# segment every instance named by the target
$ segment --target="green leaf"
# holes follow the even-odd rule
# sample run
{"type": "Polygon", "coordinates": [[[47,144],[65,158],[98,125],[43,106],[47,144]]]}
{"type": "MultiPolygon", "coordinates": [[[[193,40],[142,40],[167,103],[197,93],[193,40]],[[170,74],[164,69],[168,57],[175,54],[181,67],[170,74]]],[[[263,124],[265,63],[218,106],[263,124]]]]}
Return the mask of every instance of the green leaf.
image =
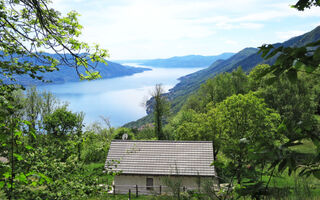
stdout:
{"type": "Polygon", "coordinates": [[[305,65],[304,68],[307,73],[312,73],[315,69],[315,68],[309,65],[305,65]]]}
{"type": "Polygon", "coordinates": [[[287,159],[283,159],[285,160],[281,160],[283,161],[279,164],[278,169],[279,172],[283,172],[287,164],[287,159]]]}
{"type": "Polygon", "coordinates": [[[300,61],[296,61],[294,64],[294,68],[297,69],[299,69],[305,66],[305,64],[304,63],[300,61]]]}
{"type": "Polygon", "coordinates": [[[18,161],[24,160],[22,159],[24,158],[20,155],[15,153],[12,155],[18,159],[18,161]]]}
{"type": "Polygon", "coordinates": [[[267,45],[265,44],[262,46],[258,48],[260,49],[258,53],[262,53],[261,56],[262,57],[264,58],[270,51],[270,50],[274,48],[273,45],[267,45]]]}
{"type": "Polygon", "coordinates": [[[41,178],[40,183],[43,182],[44,179],[47,183],[51,183],[52,181],[50,178],[45,175],[41,173],[38,173],[38,174],[41,178]],[[42,180],[42,181],[41,182],[41,180],[42,180]]]}
{"type": "Polygon", "coordinates": [[[317,177],[315,178],[320,179],[320,170],[317,170],[313,171],[314,178],[315,177],[317,177]]]}
{"type": "Polygon", "coordinates": [[[320,148],[320,143],[319,139],[315,137],[311,137],[313,144],[318,148],[320,148]]]}
{"type": "Polygon", "coordinates": [[[292,82],[296,82],[297,80],[297,71],[295,69],[291,68],[292,69],[289,69],[287,73],[288,79],[292,82]]]}
{"type": "Polygon", "coordinates": [[[25,174],[21,173],[16,177],[20,182],[28,183],[28,180],[25,174]]]}
{"type": "Polygon", "coordinates": [[[320,47],[318,48],[317,49],[314,53],[313,58],[313,60],[319,62],[320,60],[320,47]]]}
{"type": "Polygon", "coordinates": [[[5,172],[3,175],[5,179],[7,179],[12,176],[11,175],[9,172],[5,172]]]}
{"type": "Polygon", "coordinates": [[[278,48],[274,50],[265,57],[264,59],[268,59],[276,55],[277,53],[282,51],[283,47],[283,46],[279,47],[278,48]]]}
{"type": "Polygon", "coordinates": [[[0,181],[0,189],[4,187],[5,183],[4,181],[0,181]]]}
{"type": "Polygon", "coordinates": [[[266,82],[267,85],[271,85],[278,80],[278,77],[274,76],[272,77],[267,79],[266,82]]]}
{"type": "Polygon", "coordinates": [[[16,136],[20,137],[22,135],[22,131],[20,130],[16,130],[14,134],[16,136]]]}
{"type": "Polygon", "coordinates": [[[25,120],[22,122],[27,125],[31,126],[33,124],[29,121],[25,120]]]}

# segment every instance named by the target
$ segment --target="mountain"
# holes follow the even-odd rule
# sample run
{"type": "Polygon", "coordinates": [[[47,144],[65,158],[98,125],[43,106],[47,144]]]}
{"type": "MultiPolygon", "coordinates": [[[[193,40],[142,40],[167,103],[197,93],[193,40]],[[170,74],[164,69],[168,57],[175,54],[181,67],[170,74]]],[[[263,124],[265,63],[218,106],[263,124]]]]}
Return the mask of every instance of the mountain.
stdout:
{"type": "MultiPolygon", "coordinates": [[[[188,75],[179,78],[180,82],[171,89],[170,89],[168,93],[164,94],[170,101],[172,106],[172,111],[175,113],[179,111],[189,96],[193,93],[197,91],[202,83],[220,73],[226,72],[230,72],[237,68],[237,67],[241,66],[244,71],[249,72],[253,68],[259,64],[274,64],[277,56],[271,58],[267,60],[262,59],[260,54],[258,53],[259,49],[255,48],[245,48],[229,58],[225,60],[218,60],[212,63],[209,67],[188,75]]],[[[287,47],[298,47],[306,45],[306,44],[320,40],[320,25],[313,30],[300,36],[294,37],[282,43],[272,44],[276,47],[282,46],[287,47]]],[[[135,122],[130,122],[124,126],[131,127],[138,126],[146,122],[150,123],[152,119],[152,104],[153,100],[151,98],[147,103],[147,113],[148,115],[140,119],[135,122]]]]}
{"type": "MultiPolygon", "coordinates": [[[[107,66],[103,63],[98,63],[97,65],[93,64],[89,60],[89,64],[95,66],[95,70],[100,72],[101,77],[104,79],[108,78],[112,78],[124,76],[128,76],[133,74],[142,72],[148,70],[152,70],[148,68],[134,67],[128,66],[109,61],[107,61],[107,66]]],[[[57,71],[42,73],[37,73],[38,75],[42,75],[44,80],[49,80],[56,84],[60,84],[68,82],[74,82],[79,81],[79,77],[76,72],[75,68],[69,66],[63,65],[59,65],[59,70],[57,71]]],[[[37,80],[33,79],[26,75],[14,75],[14,77],[18,83],[25,86],[34,85],[42,85],[47,83],[37,80]]],[[[26,61],[39,64],[38,62],[31,58],[22,58],[22,61],[26,61]]],[[[46,54],[52,56],[50,57],[58,58],[58,54],[46,54]]],[[[83,67],[80,67],[79,70],[80,73],[84,73],[83,67]]],[[[66,56],[69,60],[72,56],[68,54],[66,56]]],[[[10,81],[4,81],[8,83],[10,81]]]]}
{"type": "Polygon", "coordinates": [[[186,56],[178,56],[165,59],[161,59],[141,60],[122,60],[117,62],[122,63],[137,63],[141,65],[149,66],[153,67],[170,68],[202,68],[207,67],[211,64],[217,60],[222,59],[226,59],[235,54],[233,53],[224,53],[219,55],[213,56],[190,55],[186,56]]]}

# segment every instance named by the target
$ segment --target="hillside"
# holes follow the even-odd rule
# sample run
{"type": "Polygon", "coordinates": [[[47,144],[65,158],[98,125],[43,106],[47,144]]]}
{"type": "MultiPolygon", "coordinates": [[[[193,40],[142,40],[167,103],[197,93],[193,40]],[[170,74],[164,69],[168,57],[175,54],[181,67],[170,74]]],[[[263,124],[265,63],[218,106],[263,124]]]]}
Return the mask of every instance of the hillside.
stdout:
{"type": "MultiPolygon", "coordinates": [[[[229,58],[225,60],[218,60],[212,63],[209,67],[191,74],[187,75],[183,77],[179,78],[180,81],[176,86],[169,90],[169,93],[165,94],[171,103],[171,108],[174,113],[178,112],[182,106],[189,96],[199,88],[202,83],[220,73],[226,72],[230,72],[237,68],[237,67],[241,66],[243,70],[248,72],[254,67],[259,64],[275,64],[276,56],[268,60],[263,60],[258,52],[260,50],[257,48],[245,48],[229,58]]],[[[282,43],[277,43],[273,45],[276,47],[282,46],[286,47],[295,46],[299,47],[311,42],[316,42],[314,41],[320,40],[320,25],[313,30],[304,34],[290,39],[282,43]]],[[[149,115],[152,111],[152,98],[147,103],[148,106],[147,111],[148,115],[140,119],[135,122],[131,122],[125,125],[125,126],[129,127],[138,126],[147,122],[149,123],[153,118],[149,115]]]]}
{"type": "MultiPolygon", "coordinates": [[[[95,70],[100,72],[102,79],[119,77],[124,76],[128,76],[133,74],[142,72],[148,70],[152,70],[148,68],[134,67],[128,66],[109,61],[107,61],[107,65],[100,63],[95,66],[95,70]]],[[[79,77],[77,74],[75,69],[71,67],[63,65],[59,65],[59,70],[57,71],[42,73],[37,73],[44,76],[44,80],[48,80],[56,84],[60,84],[68,82],[72,82],[79,81],[79,77]]],[[[33,79],[26,75],[15,75],[14,78],[16,78],[17,82],[25,86],[32,85],[42,85],[46,83],[33,79]]],[[[22,61],[30,61],[39,64],[34,59],[28,58],[23,58],[22,61]]],[[[47,54],[55,58],[59,57],[55,54],[47,54]]],[[[80,67],[79,72],[84,74],[84,69],[80,67]]],[[[67,59],[71,57],[71,55],[66,55],[67,59]]],[[[89,64],[93,64],[89,62],[89,64]]],[[[5,81],[8,82],[10,81],[5,81]]]]}
{"type": "Polygon", "coordinates": [[[117,61],[120,63],[136,63],[147,66],[166,68],[201,68],[210,66],[212,63],[220,59],[226,59],[235,54],[233,53],[224,53],[219,55],[213,56],[190,55],[186,56],[178,56],[165,59],[161,59],[141,60],[127,60],[117,61]]]}

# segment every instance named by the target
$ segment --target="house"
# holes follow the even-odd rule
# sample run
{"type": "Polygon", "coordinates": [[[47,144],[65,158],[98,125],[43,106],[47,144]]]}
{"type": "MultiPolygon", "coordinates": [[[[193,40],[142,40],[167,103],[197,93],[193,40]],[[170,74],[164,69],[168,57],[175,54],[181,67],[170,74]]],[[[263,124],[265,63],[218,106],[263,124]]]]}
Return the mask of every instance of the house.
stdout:
{"type": "Polygon", "coordinates": [[[202,141],[140,141],[118,140],[112,140],[105,166],[105,170],[116,172],[120,173],[114,177],[114,193],[128,193],[129,189],[134,193],[138,190],[138,192],[143,194],[164,193],[169,192],[169,188],[165,186],[169,178],[174,184],[179,184],[183,189],[190,190],[196,190],[200,189],[201,183],[206,180],[216,181],[216,173],[214,167],[210,165],[213,163],[213,149],[212,142],[202,141]]]}

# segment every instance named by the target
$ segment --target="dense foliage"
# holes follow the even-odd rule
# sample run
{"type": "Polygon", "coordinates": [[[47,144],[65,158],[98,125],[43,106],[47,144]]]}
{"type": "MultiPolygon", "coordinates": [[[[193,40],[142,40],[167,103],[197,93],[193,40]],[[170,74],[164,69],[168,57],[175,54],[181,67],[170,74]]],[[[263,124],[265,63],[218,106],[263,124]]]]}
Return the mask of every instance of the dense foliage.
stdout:
{"type": "Polygon", "coordinates": [[[1,124],[1,158],[7,158],[7,162],[0,161],[0,169],[1,175],[0,186],[6,197],[10,199],[76,199],[83,198],[105,192],[105,184],[108,182],[100,182],[108,176],[104,171],[104,164],[111,139],[116,139],[118,133],[123,133],[127,130],[118,129],[114,134],[114,129],[108,125],[105,127],[100,124],[93,124],[84,130],[83,123],[84,114],[71,112],[65,103],[61,103],[53,94],[46,92],[40,92],[34,88],[30,88],[25,92],[17,91],[12,94],[12,103],[15,103],[14,109],[7,120],[6,124],[1,124]],[[103,164],[93,168],[88,167],[93,162],[103,164]],[[100,184],[104,183],[103,188],[100,184]],[[30,119],[28,121],[22,119],[30,119]]]}
{"type": "Polygon", "coordinates": [[[50,7],[50,1],[44,0],[37,1],[23,0],[0,0],[0,17],[0,69],[1,73],[0,86],[0,138],[1,142],[0,183],[1,191],[4,191],[6,197],[10,199],[70,199],[73,195],[84,196],[93,191],[92,179],[87,179],[82,176],[80,163],[76,161],[80,156],[82,120],[81,115],[68,111],[66,107],[56,103],[51,94],[40,94],[33,89],[29,90],[24,94],[20,92],[23,87],[13,84],[21,74],[39,80],[43,80],[43,73],[59,70],[61,66],[73,68],[81,79],[93,79],[99,77],[99,72],[93,70],[96,64],[100,62],[105,63],[104,57],[108,56],[107,51],[99,48],[98,45],[90,46],[86,43],[78,40],[82,27],[78,22],[76,12],[70,12],[65,16],[50,7]],[[42,51],[49,48],[56,53],[58,57],[53,57],[42,51]]]}

